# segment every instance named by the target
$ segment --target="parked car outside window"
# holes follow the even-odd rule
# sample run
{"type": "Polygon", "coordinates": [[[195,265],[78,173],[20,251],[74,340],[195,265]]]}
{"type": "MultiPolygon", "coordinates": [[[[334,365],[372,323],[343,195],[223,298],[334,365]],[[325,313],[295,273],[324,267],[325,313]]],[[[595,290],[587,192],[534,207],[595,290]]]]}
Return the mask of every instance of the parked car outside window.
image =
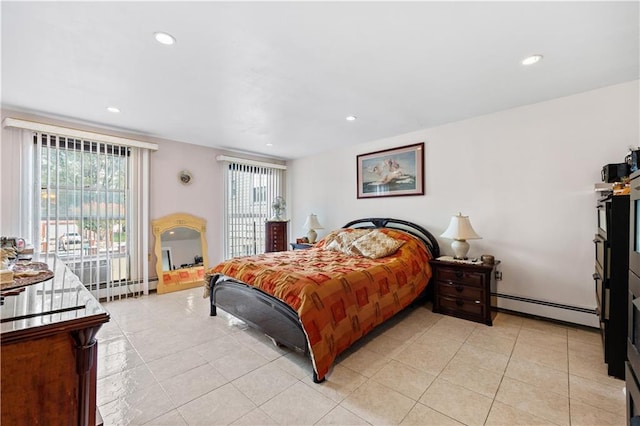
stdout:
{"type": "Polygon", "coordinates": [[[59,242],[59,248],[60,248],[64,250],[68,250],[70,245],[79,244],[81,244],[81,240],[82,242],[81,236],[77,233],[65,233],[60,237],[59,242]]]}

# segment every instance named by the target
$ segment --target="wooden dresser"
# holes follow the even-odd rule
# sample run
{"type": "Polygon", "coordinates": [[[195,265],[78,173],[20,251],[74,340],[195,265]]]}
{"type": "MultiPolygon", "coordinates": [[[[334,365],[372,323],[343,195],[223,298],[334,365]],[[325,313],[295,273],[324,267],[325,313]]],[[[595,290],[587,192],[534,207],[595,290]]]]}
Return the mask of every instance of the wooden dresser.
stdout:
{"type": "Polygon", "coordinates": [[[0,398],[1,408],[0,423],[4,425],[96,425],[97,333],[103,323],[109,321],[109,315],[106,311],[62,261],[49,257],[46,262],[54,273],[54,277],[44,282],[27,286],[19,294],[5,297],[0,309],[1,319],[1,394],[0,398]]]}
{"type": "Polygon", "coordinates": [[[265,252],[274,252],[287,250],[287,233],[288,221],[266,221],[265,226],[266,237],[265,240],[265,252]]]}
{"type": "Polygon", "coordinates": [[[492,306],[491,294],[496,292],[495,271],[499,261],[492,265],[487,265],[480,263],[468,263],[438,260],[430,260],[433,275],[432,282],[434,286],[434,298],[433,311],[470,320],[492,326],[492,320],[495,315],[492,306]]]}

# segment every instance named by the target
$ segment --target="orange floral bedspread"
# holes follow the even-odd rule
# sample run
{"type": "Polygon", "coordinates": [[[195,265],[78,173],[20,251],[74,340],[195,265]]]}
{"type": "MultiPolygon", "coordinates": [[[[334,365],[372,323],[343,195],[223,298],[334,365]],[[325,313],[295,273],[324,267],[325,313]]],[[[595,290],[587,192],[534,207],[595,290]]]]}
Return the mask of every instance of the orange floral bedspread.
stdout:
{"type": "Polygon", "coordinates": [[[324,241],[320,241],[312,249],[269,253],[248,257],[230,259],[212,268],[209,274],[222,274],[258,288],[288,304],[297,312],[306,335],[315,371],[319,380],[325,376],[337,355],[374,328],[410,304],[425,288],[431,276],[431,270],[428,263],[430,254],[419,240],[403,232],[389,229],[382,229],[388,236],[406,241],[395,254],[377,259],[349,256],[336,251],[324,250],[324,241]]]}

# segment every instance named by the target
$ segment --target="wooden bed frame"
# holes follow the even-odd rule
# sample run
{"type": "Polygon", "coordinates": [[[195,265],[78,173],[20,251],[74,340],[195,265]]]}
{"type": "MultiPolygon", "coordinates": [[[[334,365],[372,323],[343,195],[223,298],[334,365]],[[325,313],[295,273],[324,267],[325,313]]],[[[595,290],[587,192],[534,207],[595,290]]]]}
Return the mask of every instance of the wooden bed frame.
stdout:
{"type": "MultiPolygon", "coordinates": [[[[306,336],[299,319],[297,312],[285,303],[274,297],[254,287],[224,275],[217,274],[210,277],[210,315],[215,317],[217,307],[240,319],[252,327],[264,333],[272,339],[276,345],[281,345],[302,353],[306,356],[310,355],[306,336]]],[[[437,240],[430,232],[418,225],[407,221],[388,218],[368,218],[351,221],[342,228],[390,228],[404,231],[420,239],[426,246],[434,258],[439,257],[439,246],[437,240]]],[[[318,380],[315,370],[313,376],[314,383],[319,383],[323,380],[318,380]]]]}

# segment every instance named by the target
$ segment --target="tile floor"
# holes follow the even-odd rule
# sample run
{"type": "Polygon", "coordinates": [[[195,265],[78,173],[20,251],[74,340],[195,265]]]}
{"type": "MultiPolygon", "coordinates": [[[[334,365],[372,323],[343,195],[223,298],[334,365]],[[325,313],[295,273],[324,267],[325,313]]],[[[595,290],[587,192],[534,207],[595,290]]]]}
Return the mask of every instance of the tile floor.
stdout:
{"type": "Polygon", "coordinates": [[[100,330],[97,393],[98,405],[106,425],[144,424],[149,425],[209,425],[226,424],[249,425],[355,425],[378,424],[435,425],[625,425],[624,382],[606,376],[599,335],[594,331],[499,313],[493,327],[432,313],[429,306],[418,307],[402,313],[377,329],[340,357],[324,384],[312,383],[310,362],[300,355],[275,347],[270,340],[223,313],[216,317],[209,317],[208,299],[202,299],[202,290],[198,288],[164,295],[153,295],[105,303],[112,319],[100,330]]]}

